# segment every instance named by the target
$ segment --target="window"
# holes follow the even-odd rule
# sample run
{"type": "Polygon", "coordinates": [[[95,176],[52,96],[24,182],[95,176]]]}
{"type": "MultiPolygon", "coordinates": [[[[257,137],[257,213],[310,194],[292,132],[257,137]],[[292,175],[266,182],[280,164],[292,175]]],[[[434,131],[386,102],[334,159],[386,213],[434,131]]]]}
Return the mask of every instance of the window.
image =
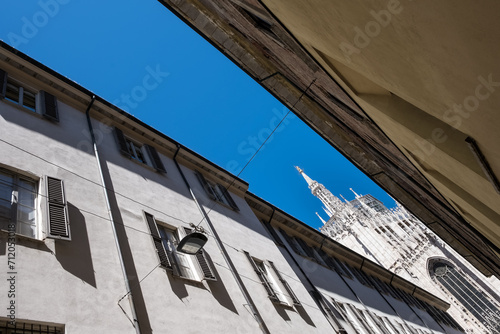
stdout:
{"type": "Polygon", "coordinates": [[[191,233],[191,230],[187,228],[176,228],[163,224],[157,223],[154,217],[150,213],[145,213],[146,220],[152,235],[154,244],[160,261],[160,265],[168,270],[172,271],[172,275],[195,281],[208,280],[216,280],[214,271],[210,264],[207,253],[203,250],[194,255],[184,254],[176,250],[178,243],[185,235],[191,233]]]}
{"type": "Polygon", "coordinates": [[[144,148],[142,145],[128,138],[125,138],[126,143],[130,153],[130,157],[133,159],[145,164],[147,164],[143,150],[144,148]]]}
{"type": "Polygon", "coordinates": [[[36,94],[34,91],[24,87],[20,84],[10,79],[7,82],[6,94],[5,98],[10,101],[18,104],[23,107],[35,112],[36,106],[36,94]]]}
{"type": "Polygon", "coordinates": [[[223,204],[231,208],[236,211],[240,210],[225,187],[219,184],[206,180],[204,176],[196,170],[196,174],[198,179],[205,190],[208,196],[213,200],[223,204]]]}
{"type": "Polygon", "coordinates": [[[369,311],[362,311],[363,314],[367,320],[377,331],[378,332],[384,334],[392,334],[390,330],[386,326],[383,322],[381,318],[377,315],[369,311]]]}
{"type": "Polygon", "coordinates": [[[279,237],[276,231],[269,221],[265,220],[261,220],[262,223],[266,229],[270,234],[271,235],[271,239],[279,246],[284,246],[283,242],[282,241],[279,237]]]}
{"type": "Polygon", "coordinates": [[[338,309],[344,318],[349,322],[356,334],[371,334],[370,328],[366,326],[360,317],[355,310],[355,308],[349,304],[345,303],[346,304],[333,300],[334,305],[337,305],[338,309]]]}
{"type": "Polygon", "coordinates": [[[260,260],[252,257],[247,251],[245,253],[251,265],[259,278],[269,297],[273,302],[289,306],[296,305],[300,305],[300,303],[296,296],[286,281],[281,275],[279,271],[276,268],[273,262],[260,260]]]}
{"type": "MultiPolygon", "coordinates": [[[[446,262],[439,260],[431,260],[428,269],[433,280],[458,301],[471,314],[482,324],[487,328],[493,332],[500,332],[500,315],[498,311],[499,306],[484,290],[477,286],[471,278],[456,267],[446,262]]],[[[446,317],[443,322],[451,322],[446,317]]],[[[453,322],[449,326],[456,326],[453,322]]]]}
{"type": "Polygon", "coordinates": [[[12,231],[11,223],[15,225],[15,233],[37,239],[38,235],[36,213],[37,183],[33,180],[26,177],[15,174],[5,170],[0,170],[0,223],[1,229],[12,231]]]}
{"type": "Polygon", "coordinates": [[[336,272],[338,274],[349,278],[352,279],[352,276],[344,263],[337,259],[329,255],[322,249],[318,249],[317,251],[319,255],[323,260],[329,268],[336,272]]]}
{"type": "Polygon", "coordinates": [[[44,91],[38,91],[8,76],[8,74],[4,71],[0,70],[0,98],[16,104],[23,108],[42,115],[47,118],[57,122],[59,119],[57,103],[56,97],[44,91]]]}
{"type": "MultiPolygon", "coordinates": [[[[0,169],[0,228],[9,231],[15,230],[17,234],[32,238],[41,239],[37,211],[38,184],[35,180],[13,172],[4,169],[0,169]]],[[[47,236],[53,238],[71,240],[70,235],[69,222],[63,184],[62,180],[50,177],[46,177],[46,191],[47,217],[47,236]]]]}
{"type": "Polygon", "coordinates": [[[159,172],[166,173],[164,165],[158,153],[155,148],[146,144],[141,144],[125,136],[123,132],[119,129],[115,127],[115,137],[117,141],[121,153],[131,159],[154,168],[159,172]]]}
{"type": "Polygon", "coordinates": [[[9,321],[4,321],[0,320],[0,334],[60,334],[64,333],[63,326],[59,326],[36,324],[26,323],[17,321],[13,324],[9,321]]]}

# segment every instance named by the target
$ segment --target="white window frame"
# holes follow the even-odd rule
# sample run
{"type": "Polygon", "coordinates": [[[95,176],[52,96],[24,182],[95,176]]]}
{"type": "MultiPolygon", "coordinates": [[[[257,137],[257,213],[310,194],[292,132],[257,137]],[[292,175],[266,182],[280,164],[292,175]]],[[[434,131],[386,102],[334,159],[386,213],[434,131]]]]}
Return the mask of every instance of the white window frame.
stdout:
{"type": "Polygon", "coordinates": [[[292,306],[293,304],[291,300],[283,291],[284,288],[281,287],[281,283],[279,281],[276,277],[268,262],[269,261],[253,258],[255,263],[256,263],[257,267],[261,272],[263,276],[269,284],[270,287],[273,291],[278,299],[280,303],[287,305],[292,306]]]}
{"type": "Polygon", "coordinates": [[[252,256],[247,252],[243,251],[247,257],[262,284],[268,294],[269,299],[274,303],[291,307],[301,305],[301,303],[288,283],[282,276],[273,262],[256,258],[252,256]]]}
{"type": "Polygon", "coordinates": [[[212,190],[216,197],[216,201],[228,207],[231,207],[229,200],[227,199],[225,195],[220,188],[221,186],[220,184],[213,182],[209,180],[206,180],[207,184],[212,190]]]}
{"type": "Polygon", "coordinates": [[[186,234],[183,228],[176,228],[163,223],[158,223],[157,225],[163,245],[171,262],[173,275],[185,279],[200,282],[204,279],[200,265],[198,261],[195,257],[195,255],[185,254],[177,251],[176,248],[179,242],[186,234]]]}
{"type": "MultiPolygon", "coordinates": [[[[38,178],[38,180],[10,170],[0,168],[0,172],[3,174],[6,174],[12,177],[11,209],[11,223],[16,223],[16,235],[21,236],[32,239],[40,239],[41,232],[39,200],[40,183],[38,178]],[[34,235],[27,235],[17,231],[18,215],[18,205],[23,205],[19,203],[19,192],[20,182],[22,179],[33,184],[33,193],[35,197],[33,205],[34,213],[34,227],[33,229],[34,235]]],[[[8,227],[6,231],[9,231],[8,227]]]]}
{"type": "Polygon", "coordinates": [[[130,152],[130,156],[132,160],[142,164],[144,164],[150,167],[154,168],[144,144],[138,142],[138,141],[134,140],[127,136],[125,136],[125,140],[130,152]],[[137,151],[139,151],[142,156],[143,160],[140,159],[138,154],[137,151]]]}
{"type": "Polygon", "coordinates": [[[233,210],[234,211],[240,211],[238,206],[227,189],[222,185],[213,181],[207,179],[198,171],[194,171],[197,177],[203,187],[209,198],[233,210]]]}
{"type": "Polygon", "coordinates": [[[39,91],[23,83],[18,80],[7,77],[7,84],[5,100],[9,102],[17,105],[23,109],[39,114],[40,114],[40,104],[39,91]],[[13,100],[6,95],[8,95],[9,85],[15,86],[18,90],[18,95],[17,97],[18,101],[13,100]],[[28,106],[24,104],[24,100],[25,92],[33,95],[35,104],[34,108],[28,106]]]}

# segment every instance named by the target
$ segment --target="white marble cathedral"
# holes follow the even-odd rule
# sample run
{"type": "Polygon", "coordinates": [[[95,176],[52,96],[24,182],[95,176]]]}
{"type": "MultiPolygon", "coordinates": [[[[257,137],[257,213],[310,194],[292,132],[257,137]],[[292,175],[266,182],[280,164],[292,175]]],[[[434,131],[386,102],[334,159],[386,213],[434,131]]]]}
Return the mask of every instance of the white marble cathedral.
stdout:
{"type": "Polygon", "coordinates": [[[320,199],[328,217],[326,221],[317,214],[323,223],[320,231],[351,249],[449,302],[451,306],[448,312],[469,333],[500,333],[500,281],[494,277],[487,278],[479,272],[463,258],[431,231],[418,219],[397,202],[397,207],[389,209],[379,200],[370,195],[360,196],[353,191],[356,199],[349,201],[341,196],[342,200],[335,196],[321,184],[313,180],[300,168],[296,167],[307,183],[313,195],[320,199]]]}

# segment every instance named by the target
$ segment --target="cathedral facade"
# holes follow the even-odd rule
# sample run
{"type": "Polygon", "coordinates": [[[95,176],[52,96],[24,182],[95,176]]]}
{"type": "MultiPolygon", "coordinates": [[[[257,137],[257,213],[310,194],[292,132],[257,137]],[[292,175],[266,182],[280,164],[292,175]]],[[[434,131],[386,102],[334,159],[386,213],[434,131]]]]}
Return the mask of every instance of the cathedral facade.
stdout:
{"type": "Polygon", "coordinates": [[[328,219],[324,219],[318,214],[323,224],[321,232],[385,268],[449,302],[451,306],[448,311],[453,318],[457,320],[467,333],[500,333],[500,313],[499,280],[493,277],[488,279],[480,273],[462,257],[425,226],[422,222],[398,203],[396,207],[389,209],[380,201],[371,195],[359,195],[352,190],[356,199],[349,201],[341,196],[342,200],[334,195],[321,184],[307,176],[302,169],[296,167],[307,183],[313,195],[320,199],[328,219]]]}

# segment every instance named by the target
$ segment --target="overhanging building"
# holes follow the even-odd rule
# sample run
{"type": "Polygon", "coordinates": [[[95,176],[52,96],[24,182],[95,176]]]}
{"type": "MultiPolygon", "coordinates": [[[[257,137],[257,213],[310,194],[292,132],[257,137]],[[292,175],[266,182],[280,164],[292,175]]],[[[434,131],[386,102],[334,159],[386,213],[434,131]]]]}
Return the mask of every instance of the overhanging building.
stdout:
{"type": "Polygon", "coordinates": [[[500,276],[500,157],[498,149],[500,120],[497,110],[500,105],[500,66],[497,59],[500,29],[496,13],[500,11],[499,2],[489,0],[478,3],[458,3],[451,1],[333,1],[235,0],[166,0],[160,1],[282,102],[356,166],[406,207],[425,224],[484,274],[500,276]]]}

